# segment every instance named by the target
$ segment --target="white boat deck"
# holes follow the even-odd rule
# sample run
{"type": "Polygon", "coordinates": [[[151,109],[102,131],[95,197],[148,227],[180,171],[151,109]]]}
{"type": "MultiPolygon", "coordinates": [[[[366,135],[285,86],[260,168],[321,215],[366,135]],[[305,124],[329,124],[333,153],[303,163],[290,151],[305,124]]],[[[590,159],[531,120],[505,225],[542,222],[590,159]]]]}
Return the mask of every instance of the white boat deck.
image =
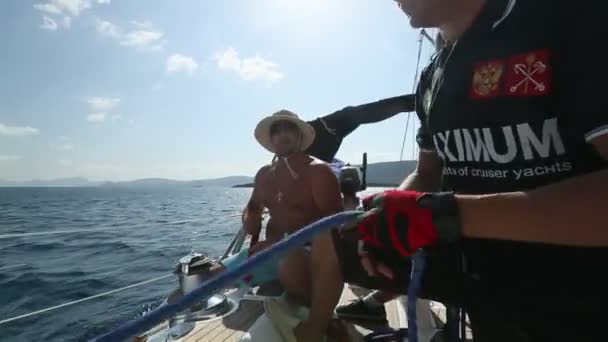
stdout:
{"type": "MultiPolygon", "coordinates": [[[[179,342],[237,342],[263,313],[263,305],[261,301],[242,300],[238,310],[222,319],[206,322],[198,322],[192,332],[186,336],[174,341],[179,342]]],[[[349,329],[351,336],[351,341],[362,341],[362,337],[381,326],[355,324],[348,321],[349,329]]],[[[389,326],[396,329],[400,327],[400,321],[399,304],[396,299],[386,304],[386,309],[388,318],[389,326]]],[[[346,285],[340,300],[340,304],[346,304],[364,293],[355,293],[346,285]]],[[[440,325],[445,321],[445,308],[441,305],[433,305],[432,310],[435,318],[440,325]]],[[[440,333],[432,341],[442,342],[440,333]]]]}

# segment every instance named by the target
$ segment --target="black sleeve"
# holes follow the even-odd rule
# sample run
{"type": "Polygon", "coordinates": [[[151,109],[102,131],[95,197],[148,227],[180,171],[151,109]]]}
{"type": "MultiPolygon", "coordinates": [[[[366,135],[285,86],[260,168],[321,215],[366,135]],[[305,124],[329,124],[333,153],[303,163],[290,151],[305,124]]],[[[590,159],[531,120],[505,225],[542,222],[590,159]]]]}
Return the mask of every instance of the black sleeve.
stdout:
{"type": "Polygon", "coordinates": [[[412,94],[384,99],[374,102],[356,106],[350,106],[325,116],[321,118],[326,125],[336,134],[342,139],[354,131],[359,125],[380,122],[403,112],[413,111],[415,107],[415,96],[412,94]]]}
{"type": "Polygon", "coordinates": [[[361,124],[376,123],[387,119],[402,112],[410,112],[415,110],[415,95],[413,94],[406,95],[388,98],[371,103],[360,105],[355,107],[351,107],[351,116],[356,123],[361,124]]]}
{"type": "Polygon", "coordinates": [[[415,107],[416,113],[420,121],[420,126],[417,133],[416,140],[421,150],[434,150],[435,148],[432,137],[432,134],[428,126],[427,118],[424,106],[425,95],[430,86],[430,65],[421,74],[416,93],[415,100],[415,107]]]}
{"type": "Polygon", "coordinates": [[[608,68],[605,63],[606,57],[605,41],[608,36],[608,27],[606,23],[606,16],[608,12],[608,2],[595,0],[580,0],[576,2],[567,2],[562,11],[567,13],[566,19],[567,28],[564,32],[565,39],[559,47],[563,60],[559,61],[561,70],[555,70],[562,79],[558,86],[566,89],[558,95],[566,102],[572,116],[572,122],[588,142],[608,133],[608,112],[604,100],[608,93],[608,68]]]}

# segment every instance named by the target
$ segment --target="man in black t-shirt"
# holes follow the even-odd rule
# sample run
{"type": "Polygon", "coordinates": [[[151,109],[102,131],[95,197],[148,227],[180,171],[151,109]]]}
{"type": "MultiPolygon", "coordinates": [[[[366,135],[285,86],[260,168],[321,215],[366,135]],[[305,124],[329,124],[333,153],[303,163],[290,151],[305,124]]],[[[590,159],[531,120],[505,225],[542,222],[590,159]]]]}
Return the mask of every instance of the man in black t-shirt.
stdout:
{"type": "Polygon", "coordinates": [[[608,304],[608,269],[604,264],[608,259],[608,231],[604,216],[608,201],[608,119],[603,98],[608,91],[608,68],[601,66],[604,56],[600,43],[608,34],[605,24],[608,2],[598,1],[533,0],[397,0],[414,27],[438,27],[447,43],[422,75],[416,99],[421,126],[417,139],[421,147],[417,170],[401,186],[411,191],[388,191],[364,202],[369,207],[382,206],[382,212],[367,219],[357,227],[364,249],[343,234],[332,234],[333,248],[327,248],[327,235],[313,241],[311,315],[294,330],[299,337],[312,338],[324,329],[339,297],[342,281],[404,294],[409,282],[410,256],[421,247],[427,249],[428,257],[422,296],[464,306],[469,314],[475,341],[544,341],[605,340],[605,309],[608,304]]]}
{"type": "Polygon", "coordinates": [[[402,112],[413,112],[415,107],[414,94],[400,96],[384,99],[379,101],[357,106],[348,107],[325,116],[308,122],[315,128],[315,139],[313,143],[305,152],[309,155],[313,156],[326,162],[331,163],[337,152],[344,138],[351,133],[362,124],[376,123],[387,119],[402,112]]]}

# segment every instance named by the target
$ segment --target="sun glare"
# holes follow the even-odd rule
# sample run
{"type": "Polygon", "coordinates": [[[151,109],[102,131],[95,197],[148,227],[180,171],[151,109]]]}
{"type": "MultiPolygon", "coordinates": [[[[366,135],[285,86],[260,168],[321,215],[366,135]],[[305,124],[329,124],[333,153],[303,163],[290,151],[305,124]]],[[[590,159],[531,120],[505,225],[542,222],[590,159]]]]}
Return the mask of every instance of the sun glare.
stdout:
{"type": "Polygon", "coordinates": [[[320,15],[320,14],[332,12],[337,9],[340,0],[272,0],[273,4],[278,13],[306,17],[312,15],[320,15]]]}

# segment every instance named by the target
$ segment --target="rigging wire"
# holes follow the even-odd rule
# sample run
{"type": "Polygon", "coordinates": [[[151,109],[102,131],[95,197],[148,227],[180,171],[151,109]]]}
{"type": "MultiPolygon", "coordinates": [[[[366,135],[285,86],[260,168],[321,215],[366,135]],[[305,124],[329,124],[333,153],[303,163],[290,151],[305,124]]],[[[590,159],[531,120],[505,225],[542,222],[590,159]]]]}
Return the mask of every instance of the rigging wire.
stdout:
{"type": "MultiPolygon", "coordinates": [[[[419,45],[418,50],[417,60],[415,72],[412,87],[412,93],[415,92],[419,71],[421,56],[422,49],[423,45],[423,36],[426,32],[422,29],[419,36],[419,38],[417,41],[419,45]]],[[[409,112],[407,116],[405,129],[401,148],[400,157],[400,161],[403,161],[403,156],[410,120],[412,117],[412,112],[409,112]]]]}
{"type": "Polygon", "coordinates": [[[72,301],[50,307],[25,314],[17,316],[2,320],[0,320],[0,325],[23,319],[29,317],[52,311],[77,304],[87,301],[106,296],[123,291],[144,285],[165,279],[170,277],[174,277],[173,273],[164,275],[140,282],[116,289],[105,292],[77,300],[72,301]]]}

